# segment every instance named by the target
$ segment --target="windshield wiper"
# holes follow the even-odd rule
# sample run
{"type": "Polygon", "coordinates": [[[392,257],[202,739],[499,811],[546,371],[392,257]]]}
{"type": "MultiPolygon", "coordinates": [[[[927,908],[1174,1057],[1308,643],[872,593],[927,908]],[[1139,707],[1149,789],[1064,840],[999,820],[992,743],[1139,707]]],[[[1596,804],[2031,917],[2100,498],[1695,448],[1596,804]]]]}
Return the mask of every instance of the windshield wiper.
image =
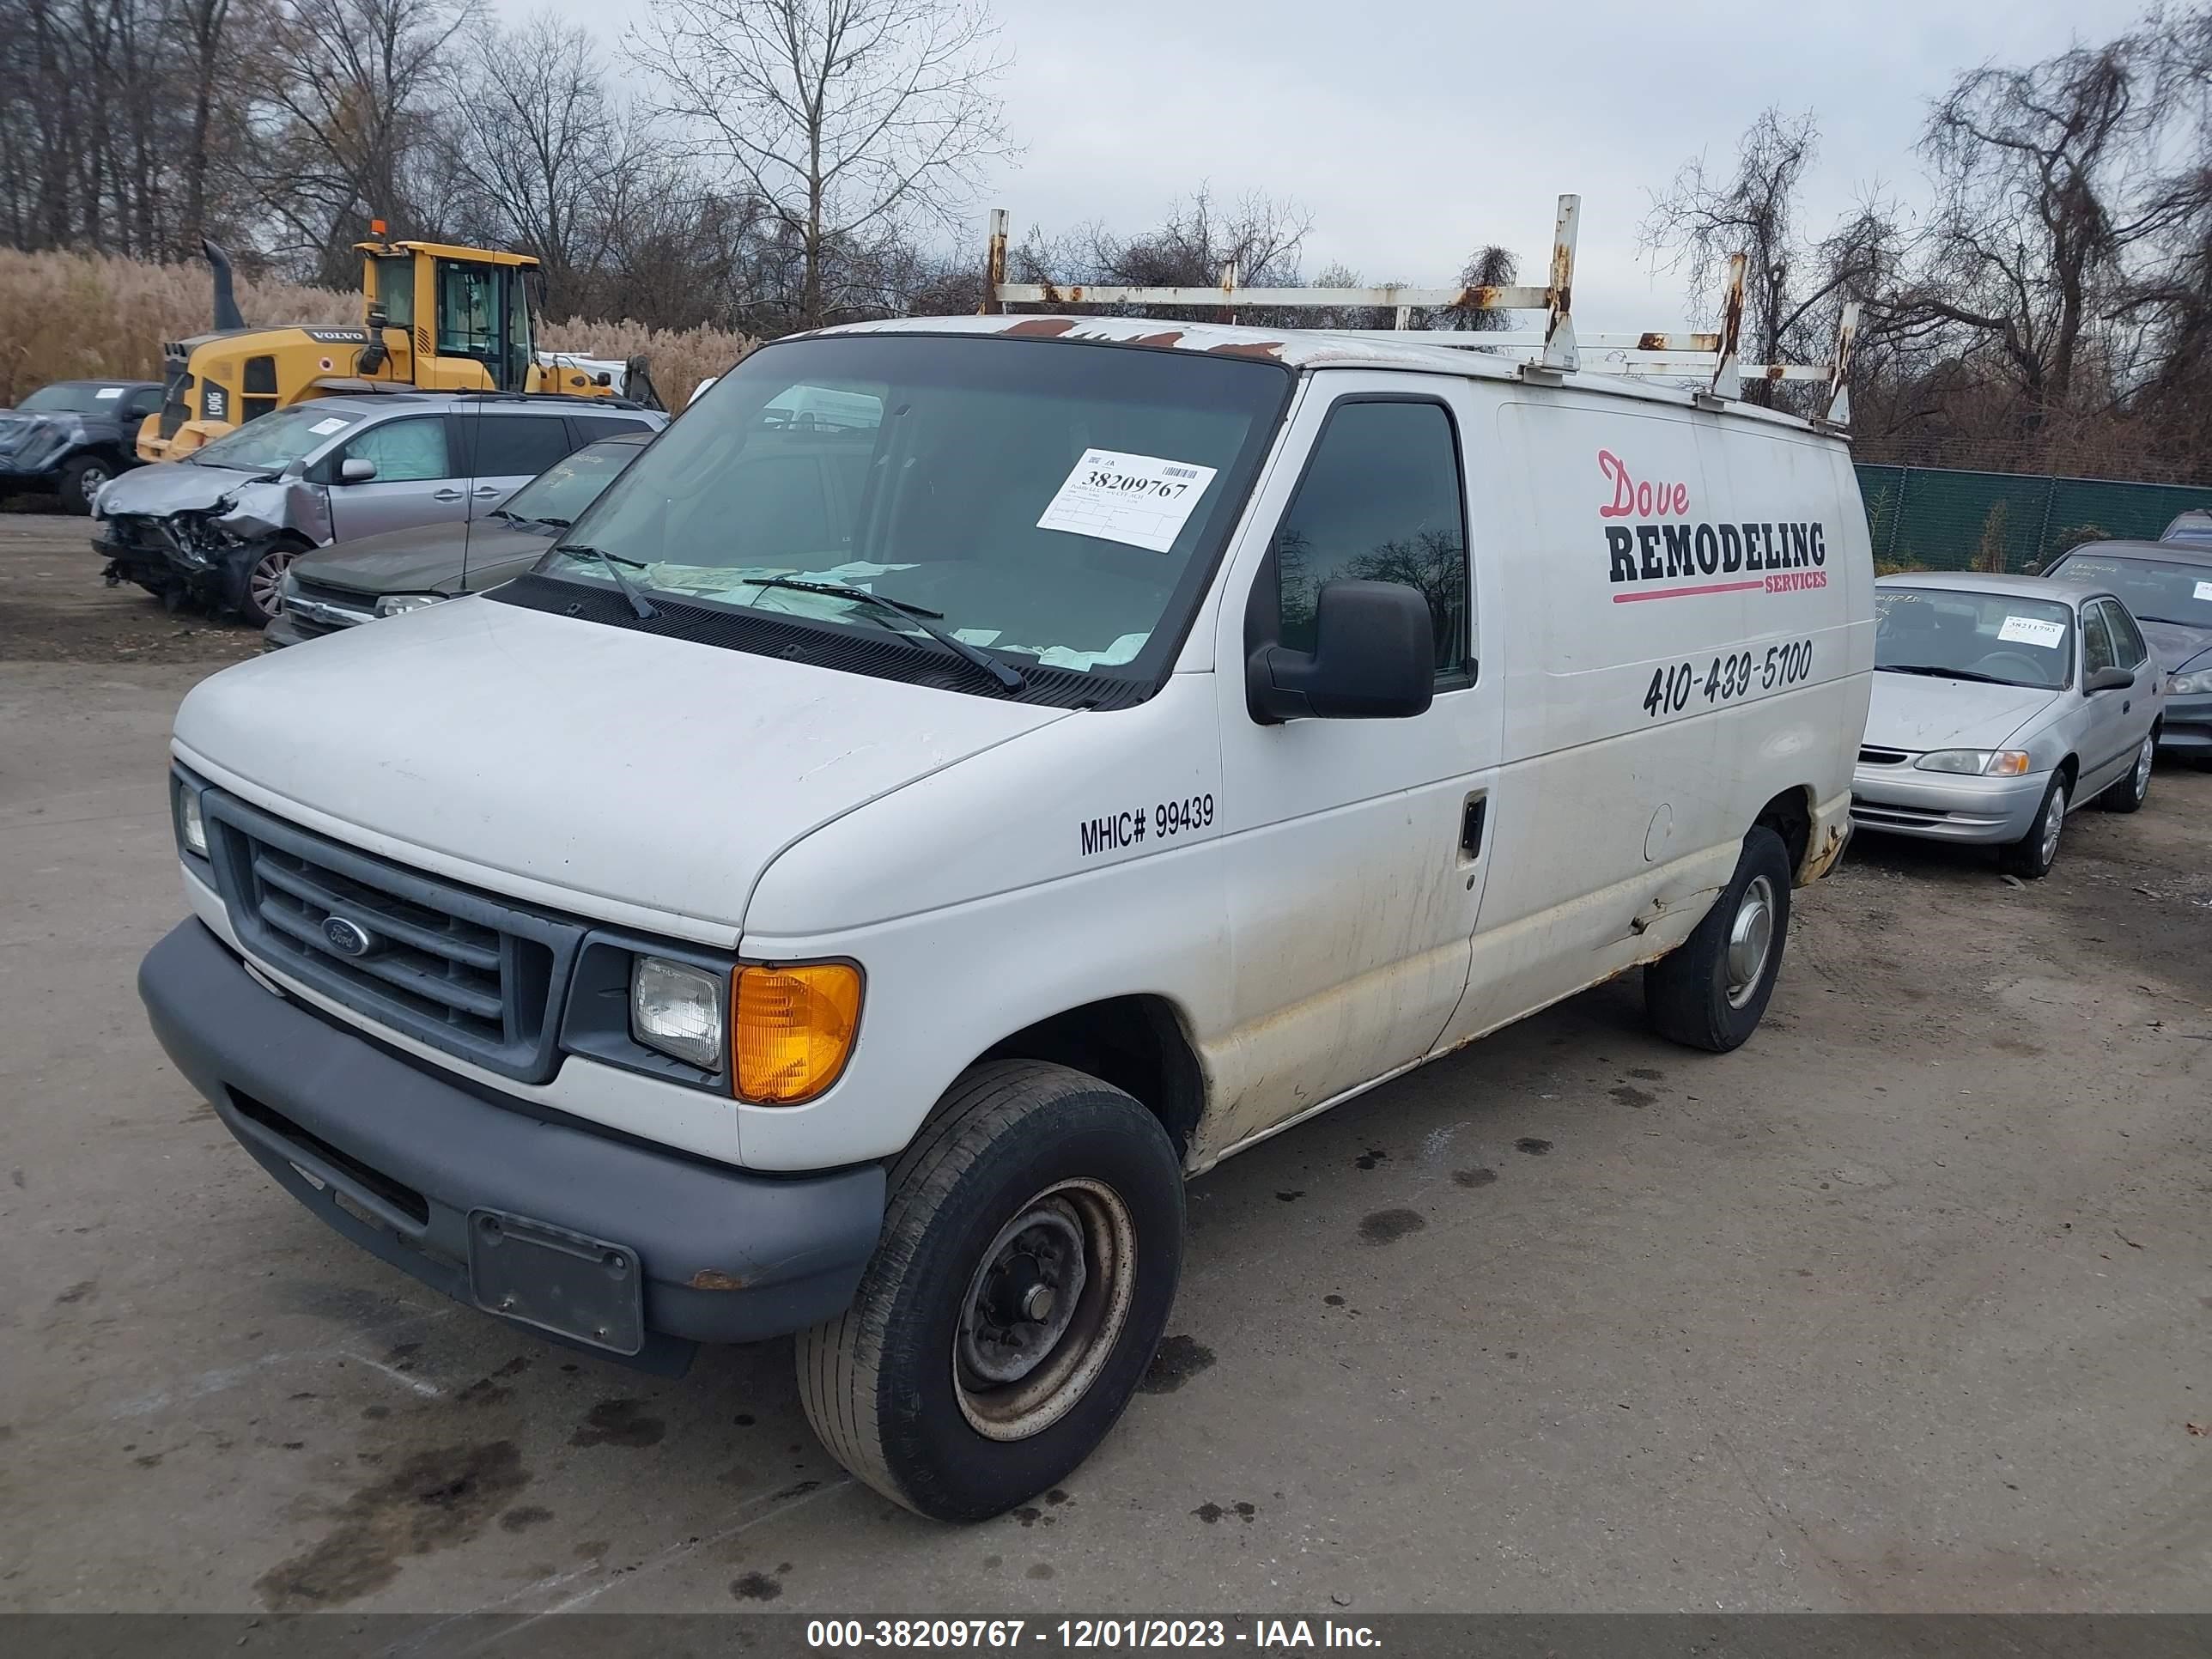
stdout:
{"type": "Polygon", "coordinates": [[[2186,628],[2200,628],[2205,626],[2203,623],[2152,615],[2147,613],[2135,612],[2137,621],[2146,621],[2186,628]]]}
{"type": "Polygon", "coordinates": [[[573,525],[573,520],[553,517],[540,517],[518,514],[505,506],[493,510],[489,516],[502,519],[518,527],[541,526],[558,530],[566,530],[573,525]]]}
{"type": "Polygon", "coordinates": [[[915,626],[957,655],[991,675],[997,683],[1008,690],[1022,690],[1027,684],[1020,672],[993,657],[973,644],[933,624],[944,613],[887,597],[855,586],[793,578],[773,577],[763,579],[740,579],[745,585],[794,590],[841,598],[876,608],[872,613],[889,629],[891,625],[879,613],[885,611],[912,622],[915,626]]]}
{"type": "Polygon", "coordinates": [[[2018,686],[2023,684],[1972,671],[1932,665],[1876,664],[1877,671],[1954,678],[1973,682],[2018,686]]]}
{"type": "Polygon", "coordinates": [[[595,557],[605,566],[629,603],[635,614],[641,619],[651,619],[659,614],[657,608],[651,604],[623,573],[623,566],[642,570],[649,568],[643,562],[613,554],[593,545],[562,544],[556,546],[554,551],[581,557],[595,557]]]}

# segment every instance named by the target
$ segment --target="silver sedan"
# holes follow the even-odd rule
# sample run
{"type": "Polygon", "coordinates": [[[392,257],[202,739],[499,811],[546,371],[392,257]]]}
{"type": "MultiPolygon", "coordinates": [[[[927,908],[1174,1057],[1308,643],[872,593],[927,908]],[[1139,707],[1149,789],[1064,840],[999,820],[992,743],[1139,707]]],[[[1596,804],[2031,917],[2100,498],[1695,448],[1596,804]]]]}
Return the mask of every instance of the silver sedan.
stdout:
{"type": "Polygon", "coordinates": [[[2047,874],[2059,850],[2067,812],[2090,801],[2124,812],[2139,808],[2148,791],[2163,702],[2160,669],[2131,614],[2107,588],[2050,579],[1929,572],[1883,577],[1875,585],[1878,624],[1874,694],[1854,779],[1853,820],[1856,829],[1996,846],[2003,869],[2027,878],[2047,874]]]}

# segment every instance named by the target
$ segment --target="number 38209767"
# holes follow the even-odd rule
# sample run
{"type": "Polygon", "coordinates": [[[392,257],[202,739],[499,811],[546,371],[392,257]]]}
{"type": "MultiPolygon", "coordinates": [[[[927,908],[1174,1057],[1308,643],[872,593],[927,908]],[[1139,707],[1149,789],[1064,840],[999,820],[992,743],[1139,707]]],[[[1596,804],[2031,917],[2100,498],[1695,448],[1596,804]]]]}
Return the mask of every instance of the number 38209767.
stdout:
{"type": "Polygon", "coordinates": [[[1756,690],[1767,692],[1801,684],[1809,678],[1814,642],[1808,639],[1765,647],[1763,651],[1748,650],[1715,656],[1705,664],[1686,661],[1655,669],[1641,705],[1653,717],[1685,711],[1695,697],[1710,705],[1737,702],[1756,690]]]}

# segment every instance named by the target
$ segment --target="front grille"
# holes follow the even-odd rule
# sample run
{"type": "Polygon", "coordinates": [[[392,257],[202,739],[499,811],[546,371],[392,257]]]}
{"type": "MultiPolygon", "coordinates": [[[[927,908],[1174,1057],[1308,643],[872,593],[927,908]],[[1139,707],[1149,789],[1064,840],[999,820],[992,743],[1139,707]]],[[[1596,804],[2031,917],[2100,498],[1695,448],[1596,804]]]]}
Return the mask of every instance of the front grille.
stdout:
{"type": "Polygon", "coordinates": [[[325,634],[374,619],[371,597],[354,591],[302,580],[295,574],[284,602],[287,613],[299,631],[307,634],[325,634]]]}
{"type": "Polygon", "coordinates": [[[1858,750],[1858,763],[1875,765],[1893,765],[1904,763],[1910,757],[1910,751],[1873,746],[1863,746],[1858,750]]]}
{"type": "Polygon", "coordinates": [[[1877,805],[1855,801],[1851,810],[1854,820],[1875,828],[1891,826],[1918,828],[1935,825],[1948,821],[1953,815],[1945,811],[1888,805],[1877,805]]]}
{"type": "Polygon", "coordinates": [[[202,798],[217,879],[233,928],[249,953],[386,1026],[511,1078],[540,1082],[552,1074],[557,1005],[584,929],[576,923],[522,909],[470,889],[428,877],[288,824],[216,790],[202,798]]]}

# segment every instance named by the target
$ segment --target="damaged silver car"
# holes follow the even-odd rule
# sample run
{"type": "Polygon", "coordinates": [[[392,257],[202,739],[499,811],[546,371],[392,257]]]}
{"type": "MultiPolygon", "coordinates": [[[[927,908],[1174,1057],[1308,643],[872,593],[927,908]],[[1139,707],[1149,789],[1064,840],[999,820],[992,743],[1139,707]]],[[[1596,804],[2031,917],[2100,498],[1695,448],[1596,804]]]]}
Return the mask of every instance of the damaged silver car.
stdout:
{"type": "Polygon", "coordinates": [[[595,400],[404,391],[316,398],[257,419],[179,461],[148,466],[110,482],[95,497],[94,550],[106,557],[108,583],[134,582],[174,606],[187,600],[264,625],[280,612],[285,571],[301,554],[334,542],[489,515],[529,478],[589,441],[664,424],[665,417],[595,400]]]}

